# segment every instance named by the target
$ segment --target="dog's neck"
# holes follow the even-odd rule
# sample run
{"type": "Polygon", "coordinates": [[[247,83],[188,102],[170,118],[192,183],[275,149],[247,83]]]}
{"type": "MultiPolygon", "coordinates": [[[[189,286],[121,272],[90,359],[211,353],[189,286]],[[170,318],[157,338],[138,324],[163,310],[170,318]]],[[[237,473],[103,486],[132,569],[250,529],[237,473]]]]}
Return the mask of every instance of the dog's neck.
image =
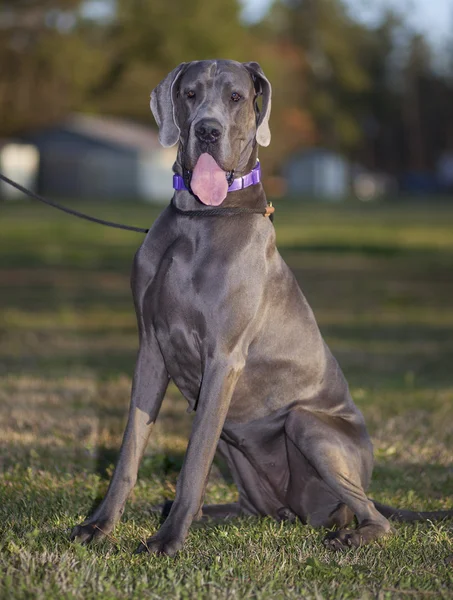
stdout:
{"type": "MultiPolygon", "coordinates": [[[[256,208],[266,208],[267,202],[264,190],[261,182],[237,191],[228,192],[227,196],[219,208],[241,207],[256,208]]],[[[188,190],[176,190],[174,196],[174,204],[179,208],[183,210],[210,210],[212,207],[207,206],[202,203],[188,190]]],[[[245,166],[239,171],[235,171],[235,176],[240,177],[252,171],[256,164],[258,159],[258,147],[255,145],[248,159],[241,161],[245,166]]],[[[174,165],[173,170],[176,174],[183,175],[183,170],[178,152],[178,158],[174,165]]]]}

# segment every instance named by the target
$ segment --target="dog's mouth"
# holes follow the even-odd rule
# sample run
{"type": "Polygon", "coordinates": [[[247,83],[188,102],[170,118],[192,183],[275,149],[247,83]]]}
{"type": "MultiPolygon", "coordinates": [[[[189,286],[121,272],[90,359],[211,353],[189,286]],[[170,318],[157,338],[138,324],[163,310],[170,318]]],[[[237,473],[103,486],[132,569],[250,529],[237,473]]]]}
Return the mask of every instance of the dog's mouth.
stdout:
{"type": "Polygon", "coordinates": [[[203,204],[214,206],[219,206],[225,199],[228,192],[228,188],[234,180],[234,170],[228,171],[223,170],[216,161],[210,154],[205,152],[200,155],[192,172],[184,168],[184,175],[185,183],[200,200],[203,204]]]}

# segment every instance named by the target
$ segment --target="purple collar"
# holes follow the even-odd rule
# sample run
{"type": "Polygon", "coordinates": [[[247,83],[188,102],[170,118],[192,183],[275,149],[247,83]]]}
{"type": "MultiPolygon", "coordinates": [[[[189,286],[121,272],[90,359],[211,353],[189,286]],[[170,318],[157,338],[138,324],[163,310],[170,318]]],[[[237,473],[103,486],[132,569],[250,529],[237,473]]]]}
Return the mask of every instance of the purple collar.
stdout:
{"type": "MultiPolygon", "coordinates": [[[[259,183],[261,180],[261,171],[260,162],[258,161],[256,165],[251,172],[241,177],[234,179],[232,184],[228,187],[228,192],[237,191],[259,183]]],[[[185,184],[182,176],[178,174],[173,174],[173,188],[176,190],[188,190],[185,184]]]]}

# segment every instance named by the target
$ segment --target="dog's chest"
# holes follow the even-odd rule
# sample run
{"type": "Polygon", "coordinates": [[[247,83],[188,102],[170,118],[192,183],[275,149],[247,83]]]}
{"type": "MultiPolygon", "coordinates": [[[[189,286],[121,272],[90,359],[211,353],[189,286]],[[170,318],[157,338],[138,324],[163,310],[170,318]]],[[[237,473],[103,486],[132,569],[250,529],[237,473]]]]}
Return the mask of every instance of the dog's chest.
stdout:
{"type": "Polygon", "coordinates": [[[213,268],[212,256],[201,256],[193,243],[185,238],[177,240],[170,246],[160,262],[154,278],[147,292],[146,310],[151,319],[169,374],[187,398],[197,399],[201,383],[203,358],[208,335],[212,330],[212,319],[222,291],[222,277],[221,268],[213,268]]]}

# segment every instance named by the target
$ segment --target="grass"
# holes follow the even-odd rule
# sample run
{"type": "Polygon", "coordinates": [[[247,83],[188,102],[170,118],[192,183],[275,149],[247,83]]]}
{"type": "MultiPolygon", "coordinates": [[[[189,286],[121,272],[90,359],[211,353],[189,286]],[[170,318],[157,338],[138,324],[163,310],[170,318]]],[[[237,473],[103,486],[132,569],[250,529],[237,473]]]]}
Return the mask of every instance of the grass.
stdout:
{"type": "MultiPolygon", "coordinates": [[[[175,558],[131,555],[139,541],[154,532],[160,523],[149,507],[173,495],[190,428],[184,400],[174,387],[170,387],[123,520],[109,539],[94,547],[82,547],[68,542],[69,530],[84,518],[106,490],[124,427],[137,344],[135,318],[129,288],[130,263],[143,236],[84,223],[41,206],[24,202],[0,205],[0,598],[255,598],[453,598],[453,522],[396,525],[397,535],[368,547],[338,555],[328,552],[321,544],[324,532],[300,525],[279,524],[267,519],[238,519],[224,525],[194,526],[181,553],[175,558]]],[[[370,496],[397,506],[431,509],[453,508],[453,206],[430,204],[374,206],[356,205],[332,206],[277,203],[276,226],[280,250],[293,269],[316,314],[320,327],[348,377],[354,398],[365,415],[375,445],[376,465],[370,496]]],[[[78,208],[93,214],[144,227],[152,224],[157,209],[133,204],[86,204],[78,208]]],[[[214,465],[205,498],[211,503],[236,499],[235,488],[214,465]]]]}

